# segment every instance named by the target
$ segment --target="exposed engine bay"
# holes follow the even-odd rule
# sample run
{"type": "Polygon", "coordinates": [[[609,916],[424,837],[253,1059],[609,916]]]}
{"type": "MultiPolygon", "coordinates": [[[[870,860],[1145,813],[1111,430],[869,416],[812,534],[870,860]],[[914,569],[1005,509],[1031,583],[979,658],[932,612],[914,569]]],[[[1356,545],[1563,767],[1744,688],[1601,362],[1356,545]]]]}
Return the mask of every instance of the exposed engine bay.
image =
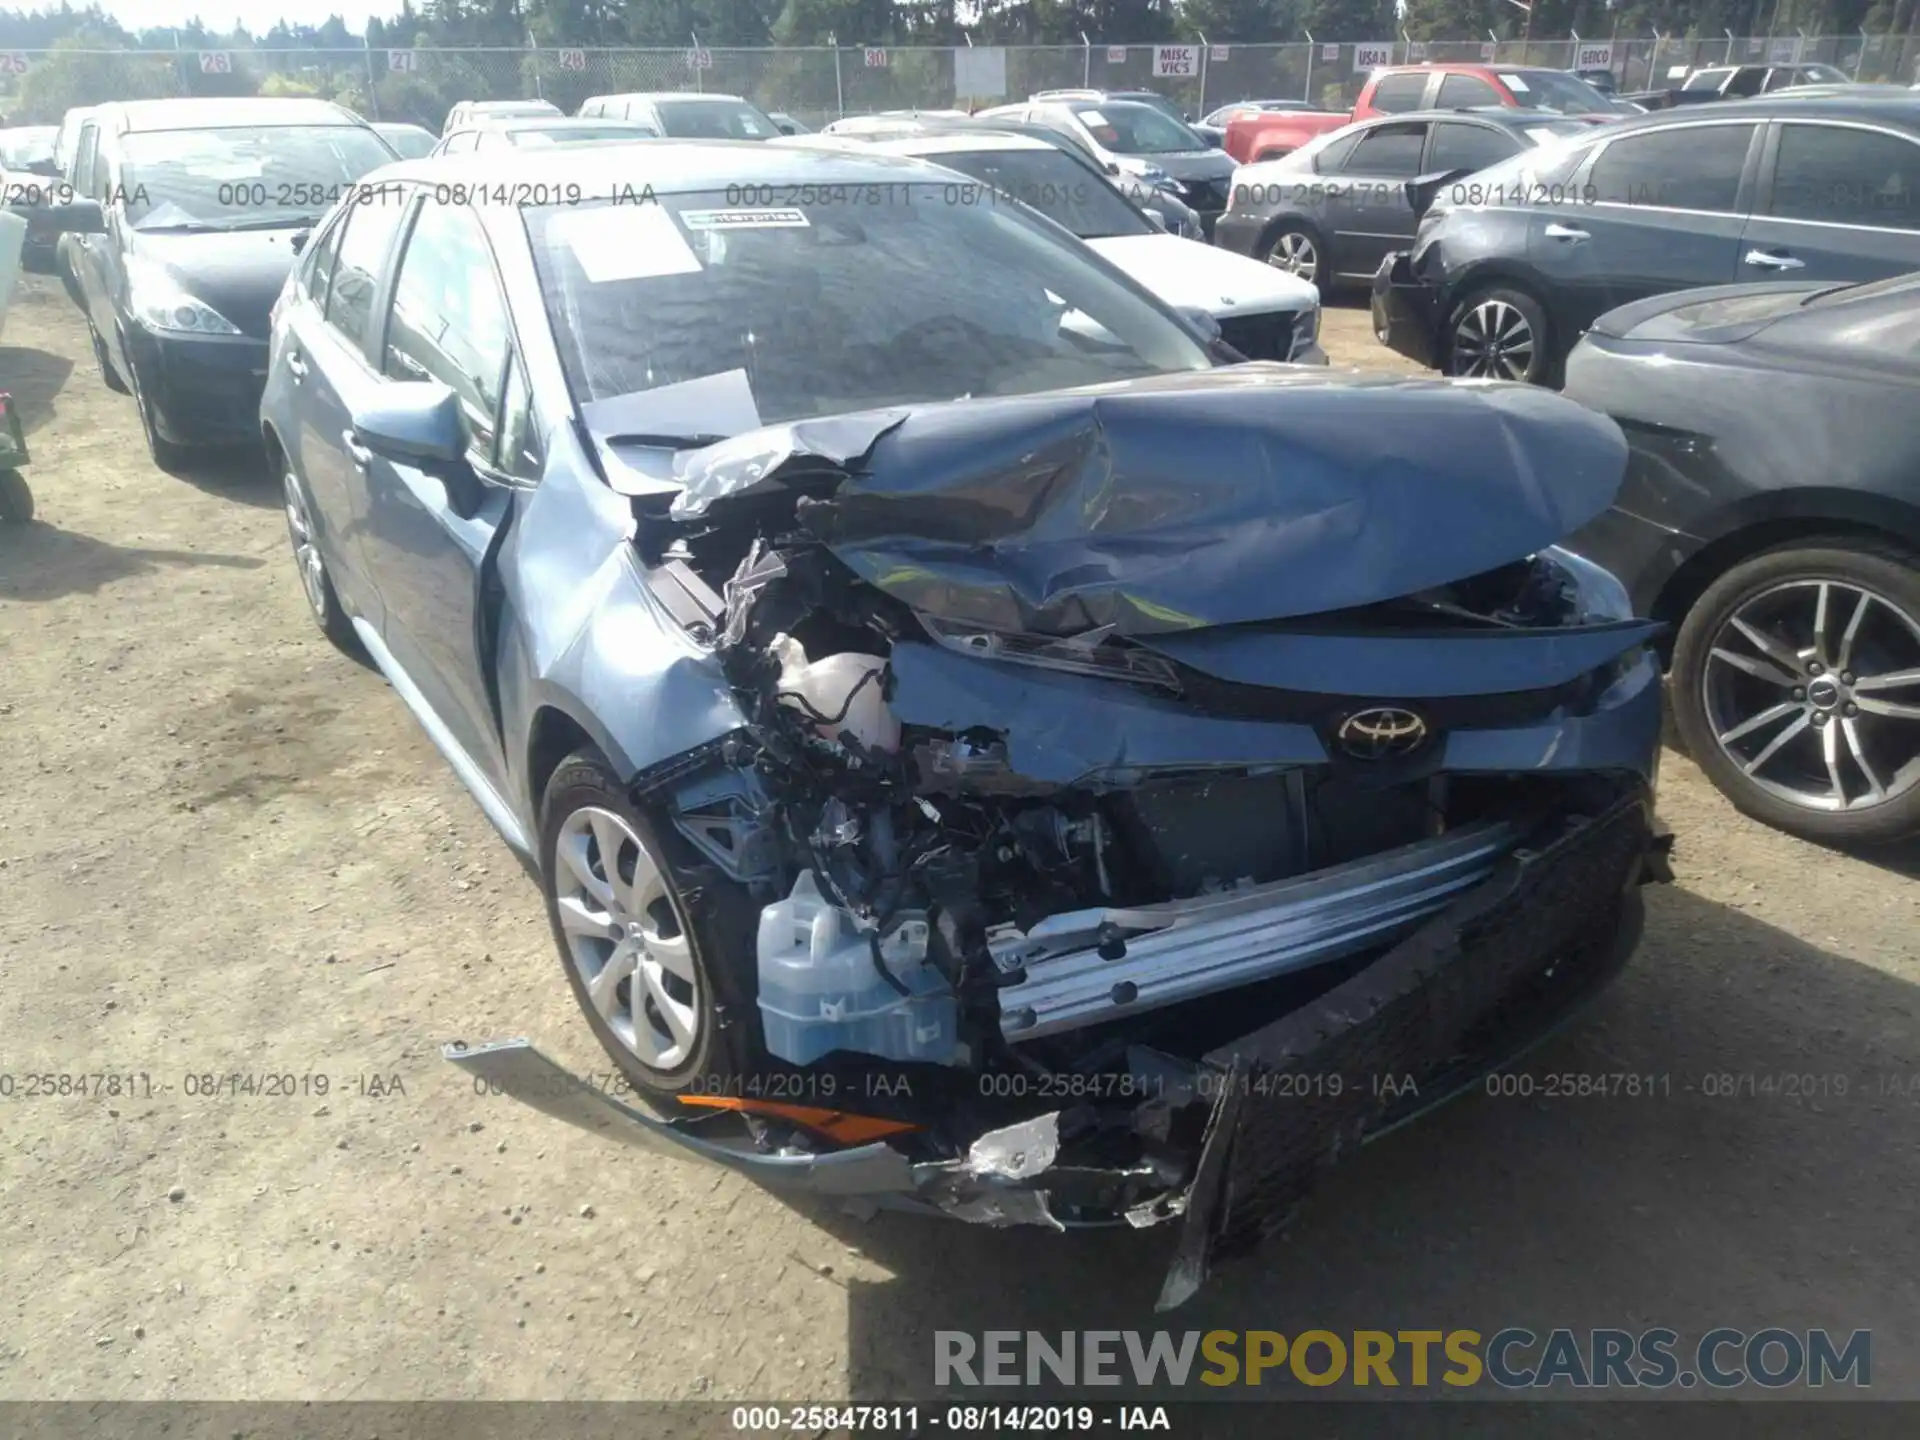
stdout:
{"type": "MultiPolygon", "coordinates": [[[[709,961],[738,968],[753,1007],[722,1022],[750,1029],[771,1083],[703,1119],[740,1124],[757,1168],[708,1129],[674,1131],[717,1160],[830,1191],[997,1224],[1153,1223],[1185,1215],[1186,1237],[1163,1303],[1191,1294],[1210,1262],[1272,1232],[1325,1163],[1496,1064],[1610,979],[1638,939],[1637,885],[1664,874],[1650,801],[1659,744],[1659,668],[1616,580],[1553,543],[1610,502],[1625,462],[1618,431],[1553,397],[1516,389],[1417,389],[1433,432],[1363,475],[1335,462],[1353,392],[1242,370],[1100,390],[777,426],[677,456],[671,486],[634,479],[635,552],[652,594],[717,668],[738,725],[636,776],[633,799],[666,822],[750,913],[752,944],[709,961]],[[1482,456],[1438,444],[1464,415],[1482,456]],[[1195,474],[1195,453],[1229,457],[1225,472],[1195,474]]],[[[497,1052],[453,1058],[506,1083],[544,1060],[497,1052]]]]}

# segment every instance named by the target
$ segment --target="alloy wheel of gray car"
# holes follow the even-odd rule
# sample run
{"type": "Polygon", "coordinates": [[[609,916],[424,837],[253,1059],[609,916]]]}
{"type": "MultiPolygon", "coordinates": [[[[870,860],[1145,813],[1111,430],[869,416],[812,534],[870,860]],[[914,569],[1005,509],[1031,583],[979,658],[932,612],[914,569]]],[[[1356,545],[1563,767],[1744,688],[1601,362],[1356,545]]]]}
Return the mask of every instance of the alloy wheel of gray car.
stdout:
{"type": "Polygon", "coordinates": [[[1759,574],[1727,576],[1747,580],[1734,594],[1707,592],[1676,645],[1677,716],[1690,750],[1735,802],[1780,826],[1822,840],[1893,840],[1920,829],[1920,577],[1888,555],[1799,550],[1761,558],[1759,574]]]}
{"type": "Polygon", "coordinates": [[[331,642],[349,654],[359,654],[360,648],[358,638],[340,602],[319,547],[303,487],[290,465],[283,468],[283,501],[288,530],[302,587],[316,622],[331,642]]]}
{"type": "Polygon", "coordinates": [[[1539,370],[1541,341],[1527,315],[1511,298],[1498,291],[1478,297],[1463,307],[1455,320],[1449,351],[1447,373],[1455,376],[1520,381],[1530,381],[1539,370]]]}
{"type": "Polygon", "coordinates": [[[631,823],[612,810],[586,805],[561,819],[551,884],[553,903],[568,955],[600,1020],[649,1072],[680,1071],[701,1047],[707,1011],[690,941],[661,866],[631,823]]]}
{"type": "Polygon", "coordinates": [[[1297,228],[1289,228],[1281,231],[1271,242],[1267,257],[1267,264],[1311,283],[1319,283],[1320,253],[1314,237],[1305,231],[1297,228]]]}

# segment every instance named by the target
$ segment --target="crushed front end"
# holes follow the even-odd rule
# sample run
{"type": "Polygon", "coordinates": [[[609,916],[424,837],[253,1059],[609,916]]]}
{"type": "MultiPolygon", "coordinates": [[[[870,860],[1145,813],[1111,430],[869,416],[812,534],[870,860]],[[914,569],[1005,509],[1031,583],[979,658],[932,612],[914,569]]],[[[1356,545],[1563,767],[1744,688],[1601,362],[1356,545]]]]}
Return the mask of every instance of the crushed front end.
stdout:
{"type": "Polygon", "coordinates": [[[1319,1171],[1374,1133],[1458,1089],[1544,1033],[1613,976],[1639,937],[1639,885],[1666,875],[1652,801],[1660,733],[1659,669],[1616,581],[1550,543],[1611,501],[1625,457],[1616,431],[1539,392],[1403,390],[1447,425],[1470,417],[1486,457],[1447,493],[1428,460],[1343,467],[1329,450],[1352,387],[1302,389],[1248,366],[1254,381],[1178,383],[766,431],[694,456],[671,509],[641,514],[642,563],[671,583],[739,705],[738,728],[637,778],[635,799],[666,819],[758,919],[749,1014],[764,1069],[664,1122],[554,1078],[524,1046],[457,1052],[452,1059],[566,1118],[692,1149],[765,1179],[988,1223],[1184,1225],[1163,1305],[1189,1296],[1214,1260],[1249,1248],[1281,1224],[1319,1171]],[[1200,481],[1173,435],[1196,436],[1247,485],[1200,481]]]}

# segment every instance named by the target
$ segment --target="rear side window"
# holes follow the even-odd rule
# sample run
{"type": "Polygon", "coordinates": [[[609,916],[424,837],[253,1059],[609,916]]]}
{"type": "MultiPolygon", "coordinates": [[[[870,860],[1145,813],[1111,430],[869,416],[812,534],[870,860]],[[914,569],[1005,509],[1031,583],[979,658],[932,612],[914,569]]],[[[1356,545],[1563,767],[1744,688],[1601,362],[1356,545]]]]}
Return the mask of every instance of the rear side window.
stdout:
{"type": "Polygon", "coordinates": [[[1480,77],[1463,74],[1449,74],[1443,77],[1436,102],[1437,108],[1448,109],[1504,105],[1505,101],[1492,85],[1480,77]]]}
{"type": "Polygon", "coordinates": [[[1489,126],[1443,122],[1434,126],[1434,139],[1426,169],[1431,172],[1461,170],[1478,171],[1500,162],[1516,152],[1517,144],[1506,131],[1489,126]]]}
{"type": "Polygon", "coordinates": [[[1429,76],[1421,72],[1404,72],[1382,77],[1375,85],[1371,102],[1373,108],[1384,113],[1403,113],[1419,109],[1429,76]]]}
{"type": "Polygon", "coordinates": [[[430,202],[422,207],[399,265],[382,369],[387,378],[404,381],[437,380],[449,386],[460,399],[472,443],[481,454],[491,457],[505,367],[511,343],[506,308],[493,270],[490,252],[480,223],[468,207],[430,202]]]}
{"type": "Polygon", "coordinates": [[[74,188],[79,194],[93,198],[102,198],[103,189],[96,189],[95,174],[97,166],[98,125],[91,122],[83,123],[76,149],[72,181],[74,188]]]}
{"type": "Polygon", "coordinates": [[[385,188],[368,193],[366,199],[354,205],[339,241],[326,310],[327,321],[355,348],[363,351],[373,326],[374,305],[391,243],[407,210],[400,193],[385,188]]]}
{"type": "Polygon", "coordinates": [[[1770,213],[1787,218],[1908,230],[1920,230],[1920,144],[1878,132],[1815,124],[1785,124],[1781,130],[1770,213]]]}
{"type": "Polygon", "coordinates": [[[1750,124],[1673,127],[1625,137],[1608,145],[1595,162],[1588,181],[1596,202],[1724,213],[1735,212],[1741,176],[1755,127],[1750,124]]]}
{"type": "Polygon", "coordinates": [[[1390,178],[1412,178],[1418,174],[1428,126],[1422,123],[1384,125],[1374,128],[1362,136],[1344,171],[1348,175],[1390,178]]]}

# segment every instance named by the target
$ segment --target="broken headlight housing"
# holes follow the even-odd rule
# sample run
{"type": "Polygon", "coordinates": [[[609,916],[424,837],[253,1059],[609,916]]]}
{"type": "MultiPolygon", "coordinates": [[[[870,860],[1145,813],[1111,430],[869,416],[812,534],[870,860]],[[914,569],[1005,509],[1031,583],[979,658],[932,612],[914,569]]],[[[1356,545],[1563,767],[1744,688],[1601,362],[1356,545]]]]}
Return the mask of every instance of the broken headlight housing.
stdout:
{"type": "Polygon", "coordinates": [[[1558,546],[1551,546],[1537,553],[1533,562],[1542,579],[1557,587],[1567,606],[1567,624],[1601,624],[1635,619],[1632,602],[1623,584],[1611,572],[1576,553],[1558,546]]]}

